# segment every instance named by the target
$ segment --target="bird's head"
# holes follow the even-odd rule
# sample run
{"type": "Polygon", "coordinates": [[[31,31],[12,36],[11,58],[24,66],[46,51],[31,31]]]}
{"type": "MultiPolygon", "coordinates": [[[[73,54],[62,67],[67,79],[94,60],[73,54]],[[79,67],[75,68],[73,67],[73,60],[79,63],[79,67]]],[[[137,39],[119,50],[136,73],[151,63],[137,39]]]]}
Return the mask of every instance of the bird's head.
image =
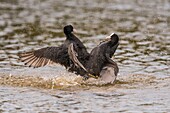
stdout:
{"type": "Polygon", "coordinates": [[[118,44],[119,40],[119,38],[117,34],[113,33],[111,35],[106,37],[106,40],[109,41],[110,41],[111,46],[113,46],[117,44],[118,44]]]}
{"type": "Polygon", "coordinates": [[[75,32],[75,30],[72,25],[66,25],[64,28],[64,33],[67,34],[71,34],[69,33],[75,32]]]}

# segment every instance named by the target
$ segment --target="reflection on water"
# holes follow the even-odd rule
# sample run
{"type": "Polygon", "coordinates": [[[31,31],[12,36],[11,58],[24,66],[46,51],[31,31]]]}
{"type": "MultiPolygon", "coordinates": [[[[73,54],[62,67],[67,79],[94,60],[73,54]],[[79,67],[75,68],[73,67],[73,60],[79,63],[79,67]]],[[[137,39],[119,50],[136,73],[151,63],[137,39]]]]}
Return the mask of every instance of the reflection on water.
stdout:
{"type": "Polygon", "coordinates": [[[110,0],[104,1],[100,0],[86,1],[81,0],[77,1],[57,0],[1,0],[0,3],[0,83],[0,112],[29,112],[33,111],[42,112],[52,112],[56,111],[61,112],[96,112],[101,111],[112,112],[133,112],[137,111],[150,112],[166,112],[170,111],[168,108],[170,102],[169,97],[169,93],[170,57],[170,4],[169,0],[141,1],[126,1],[122,0],[114,1],[110,0]],[[59,66],[38,68],[36,69],[25,67],[23,65],[18,59],[18,52],[28,51],[48,46],[58,46],[66,39],[61,29],[67,24],[73,24],[78,31],[77,36],[81,39],[88,49],[89,51],[93,48],[106,36],[113,32],[117,33],[120,37],[120,45],[114,57],[120,68],[120,74],[115,85],[104,85],[98,80],[91,79],[87,81],[83,81],[82,78],[66,71],[63,67],[59,66]],[[31,89],[31,87],[38,88],[36,89],[31,89]],[[17,86],[22,86],[22,88],[18,88],[17,86]]]}

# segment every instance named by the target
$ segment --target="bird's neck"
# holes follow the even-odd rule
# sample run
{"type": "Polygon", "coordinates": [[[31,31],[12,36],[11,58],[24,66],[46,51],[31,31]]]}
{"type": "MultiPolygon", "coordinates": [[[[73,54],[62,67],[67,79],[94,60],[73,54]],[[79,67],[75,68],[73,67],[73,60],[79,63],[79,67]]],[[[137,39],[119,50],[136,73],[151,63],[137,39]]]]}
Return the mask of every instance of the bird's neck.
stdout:
{"type": "Polygon", "coordinates": [[[73,33],[68,33],[66,34],[65,34],[68,40],[69,39],[73,39],[75,37],[73,33]]]}

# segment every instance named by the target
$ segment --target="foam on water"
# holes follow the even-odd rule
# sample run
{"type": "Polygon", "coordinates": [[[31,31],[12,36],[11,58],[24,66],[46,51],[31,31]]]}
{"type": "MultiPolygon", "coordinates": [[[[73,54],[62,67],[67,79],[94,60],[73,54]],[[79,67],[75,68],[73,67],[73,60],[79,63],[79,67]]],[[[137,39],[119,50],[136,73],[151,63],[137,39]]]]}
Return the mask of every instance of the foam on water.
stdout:
{"type": "Polygon", "coordinates": [[[125,75],[123,74],[118,76],[116,82],[113,84],[107,84],[103,81],[100,80],[102,79],[97,79],[91,78],[87,80],[82,80],[84,79],[80,76],[75,75],[77,74],[67,72],[67,71],[62,68],[60,67],[62,66],[57,67],[53,66],[55,67],[46,67],[34,69],[25,69],[27,68],[21,69],[17,69],[9,71],[1,71],[0,76],[0,83],[1,85],[5,85],[27,87],[33,87],[53,89],[60,89],[64,90],[69,88],[72,87],[80,89],[93,87],[104,87],[106,86],[112,88],[110,87],[119,88],[125,88],[129,89],[134,88],[143,88],[149,86],[153,86],[157,87],[158,83],[164,83],[164,80],[169,80],[170,78],[170,77],[167,77],[161,78],[157,76],[142,74],[129,74],[125,75]]]}

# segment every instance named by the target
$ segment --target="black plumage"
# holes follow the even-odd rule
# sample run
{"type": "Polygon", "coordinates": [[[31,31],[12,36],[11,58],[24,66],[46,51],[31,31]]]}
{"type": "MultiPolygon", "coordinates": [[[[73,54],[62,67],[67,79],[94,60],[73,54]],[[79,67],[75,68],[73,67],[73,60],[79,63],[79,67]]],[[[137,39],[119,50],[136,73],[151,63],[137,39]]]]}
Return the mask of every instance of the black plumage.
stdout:
{"type": "Polygon", "coordinates": [[[109,40],[101,43],[91,51],[90,55],[86,49],[82,42],[72,33],[73,31],[73,26],[69,25],[68,25],[64,27],[64,33],[66,37],[66,39],[62,45],[57,47],[48,47],[40,49],[30,52],[22,53],[19,55],[22,61],[27,65],[31,67],[39,67],[44,66],[53,62],[58,63],[64,66],[70,71],[80,75],[84,77],[90,77],[90,75],[96,76],[100,76],[100,77],[105,79],[106,77],[107,81],[110,81],[109,79],[113,79],[117,74],[119,70],[117,65],[111,58],[113,54],[114,54],[119,44],[119,38],[116,34],[112,34],[109,36],[109,40]],[[113,74],[113,77],[109,76],[113,74]]]}
{"type": "MultiPolygon", "coordinates": [[[[78,60],[79,59],[73,58],[77,56],[75,55],[72,55],[72,58],[73,56],[72,61],[76,64],[78,64],[79,68],[83,68],[81,69],[85,70],[86,74],[88,75],[90,74],[94,76],[98,76],[102,77],[102,74],[106,74],[106,76],[109,72],[110,69],[113,73],[114,71],[113,76],[117,76],[117,74],[119,70],[117,65],[111,58],[115,52],[119,44],[119,37],[115,34],[111,34],[109,37],[111,38],[107,41],[101,43],[91,51],[89,59],[85,61],[85,65],[82,66],[78,60]],[[105,70],[107,71],[104,71],[105,70]]],[[[74,54],[74,48],[72,52],[74,54]]],[[[70,48],[69,50],[71,50],[70,48]]]]}
{"type": "Polygon", "coordinates": [[[96,76],[100,75],[100,73],[103,67],[108,64],[116,65],[116,64],[111,58],[115,52],[119,44],[118,41],[119,43],[119,37],[115,34],[113,34],[109,37],[111,37],[109,41],[104,42],[100,44],[91,51],[89,60],[87,62],[85,66],[85,67],[88,71],[91,74],[96,76]]]}
{"type": "Polygon", "coordinates": [[[31,67],[39,67],[44,66],[53,62],[58,63],[66,67],[66,68],[70,68],[67,70],[74,72],[72,71],[77,71],[77,73],[79,69],[72,63],[69,57],[68,52],[68,46],[72,43],[74,46],[76,53],[77,51],[79,61],[84,65],[86,60],[89,58],[89,54],[86,49],[82,42],[72,33],[73,31],[73,27],[72,25],[68,25],[64,27],[64,33],[66,37],[66,39],[64,43],[60,46],[56,47],[48,47],[37,50],[30,52],[22,53],[19,55],[21,60],[21,61],[25,62],[25,64],[31,67]]]}

